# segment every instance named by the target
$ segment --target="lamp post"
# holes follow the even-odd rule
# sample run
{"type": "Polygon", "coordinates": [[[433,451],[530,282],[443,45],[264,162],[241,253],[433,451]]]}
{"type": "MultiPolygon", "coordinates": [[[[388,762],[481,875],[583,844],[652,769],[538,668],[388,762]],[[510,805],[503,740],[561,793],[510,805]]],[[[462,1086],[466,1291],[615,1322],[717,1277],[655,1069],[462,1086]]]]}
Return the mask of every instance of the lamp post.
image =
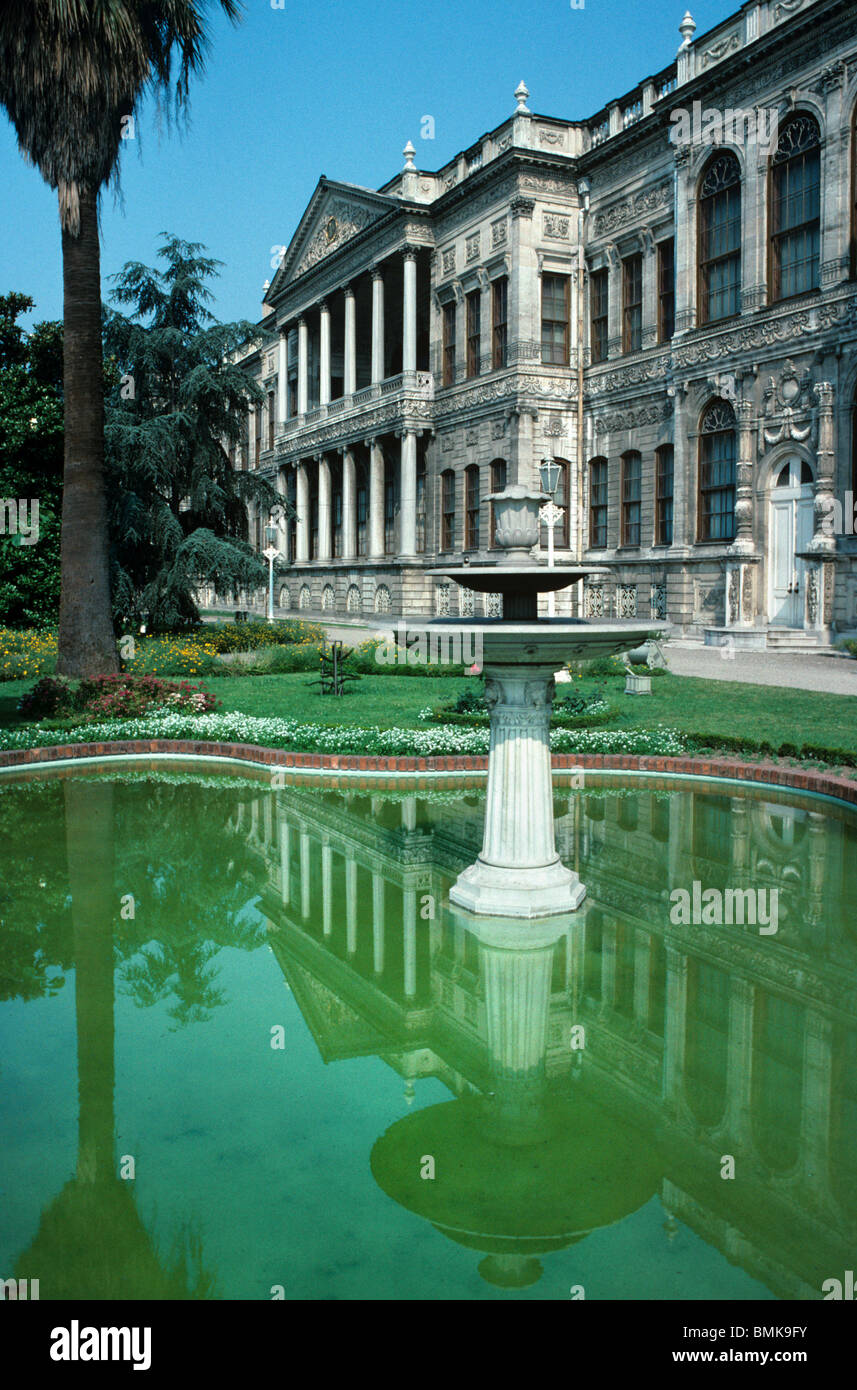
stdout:
{"type": "Polygon", "coordinates": [[[268,610],[267,621],[272,624],[274,620],[274,560],[280,555],[276,544],[278,528],[272,511],[265,529],[265,535],[267,547],[263,553],[269,564],[268,610]]]}
{"type": "MultiPolygon", "coordinates": [[[[560,467],[553,458],[544,458],[540,465],[540,480],[543,493],[547,494],[550,500],[540,507],[540,521],[548,527],[548,568],[554,568],[554,528],[563,517],[563,508],[557,506],[553,500],[559,481],[560,467]]],[[[555,610],[555,595],[552,590],[548,595],[548,615],[553,617],[555,610]]]]}

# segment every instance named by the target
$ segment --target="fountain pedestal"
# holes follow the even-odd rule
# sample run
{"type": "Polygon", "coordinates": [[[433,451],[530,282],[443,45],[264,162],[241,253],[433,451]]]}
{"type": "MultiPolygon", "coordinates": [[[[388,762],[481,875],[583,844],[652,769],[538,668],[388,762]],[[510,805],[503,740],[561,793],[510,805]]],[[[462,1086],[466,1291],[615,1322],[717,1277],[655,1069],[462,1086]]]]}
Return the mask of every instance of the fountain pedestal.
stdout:
{"type": "Polygon", "coordinates": [[[486,698],[490,713],[490,749],[483,849],[475,863],[462,872],[450,892],[450,902],[477,914],[522,917],[539,917],[572,911],[579,906],[586,892],[577,875],[561,863],[555,841],[549,735],[550,717],[554,688],[554,665],[504,665],[485,663],[486,698]]]}

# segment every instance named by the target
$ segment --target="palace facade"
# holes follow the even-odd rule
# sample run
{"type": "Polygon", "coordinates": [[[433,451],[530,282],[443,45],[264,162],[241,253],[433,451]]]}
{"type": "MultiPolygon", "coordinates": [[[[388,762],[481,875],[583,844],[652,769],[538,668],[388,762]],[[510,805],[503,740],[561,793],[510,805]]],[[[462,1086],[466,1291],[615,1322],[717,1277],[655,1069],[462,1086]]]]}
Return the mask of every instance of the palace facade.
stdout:
{"type": "MultiPolygon", "coordinates": [[[[685,14],[676,60],[586,121],[534,115],[522,82],[512,116],[435,173],[420,169],[409,142],[402,171],[378,191],[322,178],[266,292],[259,342],[244,360],[266,397],[252,412],[236,466],[260,469],[292,504],[293,516],[280,524],[278,606],[341,618],[378,614],[498,614],[498,596],[474,594],[430,572],[439,565],[489,561],[493,544],[490,494],[513,482],[535,485],[545,456],[560,462],[556,564],[586,563],[601,571],[558,595],[557,612],[668,620],[683,634],[737,646],[816,645],[857,629],[857,542],[855,531],[857,380],[857,10],[845,0],[753,0],[703,37],[685,14]]],[[[251,516],[251,534],[261,550],[266,516],[251,516]]]]}

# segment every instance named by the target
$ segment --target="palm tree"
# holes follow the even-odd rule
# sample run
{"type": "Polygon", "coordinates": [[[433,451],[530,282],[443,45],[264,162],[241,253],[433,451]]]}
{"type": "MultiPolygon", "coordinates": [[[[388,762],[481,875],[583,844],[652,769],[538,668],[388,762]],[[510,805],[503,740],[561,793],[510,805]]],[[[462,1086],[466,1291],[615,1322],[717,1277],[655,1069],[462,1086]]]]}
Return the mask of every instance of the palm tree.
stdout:
{"type": "MultiPolygon", "coordinates": [[[[20,149],[58,193],[63,257],[64,311],[64,413],[65,435],[58,671],[69,676],[88,676],[119,670],[111,609],[108,527],[104,480],[104,396],[98,217],[98,199],[104,184],[118,179],[118,158],[123,133],[149,92],[172,103],[179,114],[186,108],[190,76],[201,72],[208,43],[203,13],[211,0],[30,0],[25,4],[0,6],[0,101],[15,128],[20,149]]],[[[215,0],[233,23],[240,17],[240,0],[215,0]]]]}

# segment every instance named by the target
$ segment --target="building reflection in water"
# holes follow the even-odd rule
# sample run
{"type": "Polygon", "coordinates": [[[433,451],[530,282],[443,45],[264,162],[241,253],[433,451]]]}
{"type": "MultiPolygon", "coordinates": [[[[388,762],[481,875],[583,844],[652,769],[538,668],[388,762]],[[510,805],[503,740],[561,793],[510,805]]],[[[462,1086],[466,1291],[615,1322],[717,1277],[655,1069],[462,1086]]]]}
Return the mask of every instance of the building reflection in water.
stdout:
{"type": "Polygon", "coordinates": [[[671,791],[640,780],[634,788],[556,794],[558,848],[589,886],[579,912],[544,924],[465,919],[448,908],[448,886],[481,844],[482,809],[477,795],[363,794],[294,786],[242,802],[235,827],[261,863],[270,944],[325,1061],[376,1053],[402,1076],[408,1101],[419,1077],[439,1077],[455,1099],[407,1114],[378,1139],[371,1156],[373,1176],[390,1197],[483,1256],[478,1268],[488,1281],[512,1288],[534,1283],[541,1273],[540,1258],[628,1215],[657,1193],[667,1211],[666,1238],[680,1220],[782,1298],[818,1298],[824,1280],[851,1266],[857,1226],[857,948],[853,875],[857,835],[845,812],[811,799],[787,806],[759,788],[733,795],[714,783],[671,791]],[[762,937],[755,926],[671,924],[669,892],[697,880],[706,887],[779,890],[778,933],[762,937]],[[735,1179],[721,1177],[723,1156],[735,1158],[735,1179]],[[425,1157],[434,1158],[435,1178],[420,1177],[425,1157]]]}

